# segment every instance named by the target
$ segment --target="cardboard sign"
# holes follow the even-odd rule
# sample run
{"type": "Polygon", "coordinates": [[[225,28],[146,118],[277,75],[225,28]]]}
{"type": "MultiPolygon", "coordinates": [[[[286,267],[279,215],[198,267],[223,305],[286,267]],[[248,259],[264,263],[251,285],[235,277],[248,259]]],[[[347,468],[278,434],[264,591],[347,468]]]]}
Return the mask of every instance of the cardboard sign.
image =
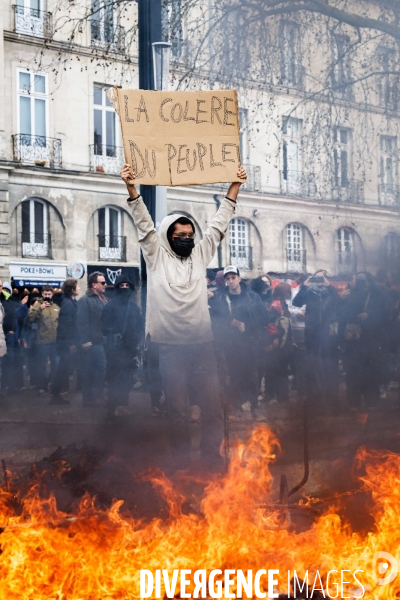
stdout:
{"type": "Polygon", "coordinates": [[[154,185],[170,185],[170,186],[240,181],[237,177],[237,171],[240,164],[239,128],[237,94],[235,90],[221,91],[149,91],[113,88],[106,92],[120,118],[125,157],[127,163],[131,165],[137,176],[138,183],[154,185]]]}

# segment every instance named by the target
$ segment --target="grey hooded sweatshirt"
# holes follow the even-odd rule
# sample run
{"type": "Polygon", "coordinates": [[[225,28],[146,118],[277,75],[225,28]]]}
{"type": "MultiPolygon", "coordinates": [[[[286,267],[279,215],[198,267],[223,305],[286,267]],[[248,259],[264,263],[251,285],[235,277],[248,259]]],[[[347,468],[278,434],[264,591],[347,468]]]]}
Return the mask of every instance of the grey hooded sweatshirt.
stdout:
{"type": "Polygon", "coordinates": [[[190,256],[186,258],[179,257],[172,249],[168,241],[167,232],[170,225],[182,215],[178,214],[169,215],[162,220],[158,234],[141,196],[138,200],[131,201],[132,215],[139,234],[139,241],[147,267],[147,295],[146,334],[150,334],[153,342],[169,344],[197,344],[213,341],[207,297],[205,270],[212,259],[220,242],[223,238],[235,209],[235,202],[224,198],[216,215],[199,243],[195,245],[190,256]]]}

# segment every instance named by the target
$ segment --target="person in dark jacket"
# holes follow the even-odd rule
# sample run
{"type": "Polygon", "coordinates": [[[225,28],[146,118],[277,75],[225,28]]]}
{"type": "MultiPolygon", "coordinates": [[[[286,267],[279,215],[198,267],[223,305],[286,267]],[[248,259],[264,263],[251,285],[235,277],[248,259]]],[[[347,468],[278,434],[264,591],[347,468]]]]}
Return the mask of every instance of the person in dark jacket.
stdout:
{"type": "Polygon", "coordinates": [[[319,271],[307,279],[301,286],[298,293],[292,301],[293,306],[299,307],[306,306],[305,319],[305,325],[306,375],[303,379],[305,386],[304,392],[309,397],[317,401],[324,400],[332,408],[336,410],[338,405],[339,388],[338,367],[339,355],[338,322],[341,301],[337,291],[326,278],[325,271],[319,271]]]}
{"type": "Polygon", "coordinates": [[[106,341],[108,392],[108,415],[113,416],[118,405],[125,406],[129,404],[129,395],[133,385],[133,377],[136,366],[135,359],[138,353],[138,346],[143,338],[143,322],[139,308],[133,300],[134,285],[126,275],[122,274],[116,278],[114,295],[112,299],[105,307],[102,313],[102,328],[106,341]]]}
{"type": "Polygon", "coordinates": [[[78,281],[73,278],[68,278],[63,282],[62,289],[63,298],[61,305],[58,323],[56,344],[59,361],[54,381],[52,387],[52,398],[49,404],[69,404],[69,401],[61,397],[60,393],[68,391],[69,387],[69,377],[73,370],[73,362],[78,350],[78,341],[76,320],[77,318],[77,302],[76,298],[79,294],[79,288],[78,281]]]}
{"type": "Polygon", "coordinates": [[[94,272],[88,278],[88,289],[84,297],[78,301],[77,314],[77,332],[83,355],[83,367],[82,396],[83,406],[91,407],[100,405],[100,400],[104,392],[104,384],[107,365],[102,328],[102,312],[107,303],[107,299],[104,294],[106,286],[105,276],[100,272],[94,272]]]}
{"type": "Polygon", "coordinates": [[[286,301],[291,298],[291,286],[287,283],[281,282],[274,288],[268,310],[268,325],[266,329],[266,335],[264,339],[265,351],[265,398],[272,404],[287,400],[288,392],[288,381],[290,357],[293,346],[293,340],[290,314],[288,306],[286,301]]]}
{"type": "Polygon", "coordinates": [[[341,293],[341,315],[339,325],[339,333],[341,344],[344,348],[344,363],[346,375],[347,399],[353,410],[361,409],[363,399],[367,408],[373,410],[379,398],[381,374],[380,348],[384,329],[385,315],[385,298],[379,288],[374,284],[372,276],[367,272],[359,272],[354,279],[350,288],[341,293]]]}
{"type": "Polygon", "coordinates": [[[13,300],[12,293],[12,286],[7,282],[0,282],[2,284],[0,290],[0,302],[4,310],[3,327],[7,350],[7,354],[4,355],[1,360],[2,373],[1,382],[1,390],[13,391],[22,386],[22,381],[21,376],[16,368],[18,364],[18,341],[17,330],[18,326],[16,309],[18,308],[18,303],[13,300]]]}
{"type": "Polygon", "coordinates": [[[239,270],[236,266],[229,265],[224,271],[225,280],[227,287],[226,296],[229,312],[229,322],[225,342],[225,353],[230,379],[230,400],[233,407],[237,410],[241,408],[254,411],[257,404],[257,372],[259,340],[262,330],[267,325],[267,314],[265,308],[258,295],[241,282],[239,270]]]}

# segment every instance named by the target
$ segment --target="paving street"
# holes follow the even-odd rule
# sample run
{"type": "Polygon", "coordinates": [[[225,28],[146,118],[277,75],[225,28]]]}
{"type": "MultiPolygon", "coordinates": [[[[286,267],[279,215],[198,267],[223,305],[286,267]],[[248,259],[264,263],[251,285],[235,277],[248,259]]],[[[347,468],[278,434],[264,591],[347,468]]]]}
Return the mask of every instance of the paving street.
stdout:
{"type": "MultiPolygon", "coordinates": [[[[5,460],[8,469],[21,474],[28,471],[32,463],[52,454],[60,446],[64,448],[71,444],[93,446],[111,456],[117,456],[135,471],[142,472],[150,468],[160,467],[168,472],[168,444],[167,423],[165,419],[152,417],[150,399],[144,388],[132,391],[129,407],[120,407],[114,420],[107,418],[105,406],[94,408],[82,408],[80,392],[70,392],[67,397],[70,401],[70,406],[49,406],[50,395],[39,395],[33,390],[26,390],[20,393],[1,398],[0,423],[0,458],[5,460]]],[[[363,445],[400,452],[400,411],[397,407],[397,394],[393,393],[382,401],[375,413],[356,415],[347,410],[334,417],[323,411],[309,410],[308,435],[310,466],[310,477],[301,492],[312,495],[329,496],[332,491],[345,491],[353,487],[351,472],[354,457],[358,448],[363,445]]],[[[245,438],[252,426],[267,423],[277,433],[281,446],[281,451],[271,469],[275,479],[274,484],[277,496],[281,473],[286,473],[290,489],[303,478],[303,412],[301,402],[291,402],[280,405],[262,406],[257,412],[258,420],[252,419],[250,412],[244,413],[244,418],[239,422],[229,423],[231,445],[236,436],[245,438]]],[[[196,444],[196,425],[193,425],[194,446],[196,444]]]]}

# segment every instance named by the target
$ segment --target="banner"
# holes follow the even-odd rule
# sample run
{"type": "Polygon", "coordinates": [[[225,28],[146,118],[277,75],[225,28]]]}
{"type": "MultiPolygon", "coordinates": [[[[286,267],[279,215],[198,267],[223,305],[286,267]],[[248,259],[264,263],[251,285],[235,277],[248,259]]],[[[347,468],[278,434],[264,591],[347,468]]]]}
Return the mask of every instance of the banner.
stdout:
{"type": "Polygon", "coordinates": [[[210,91],[159,91],[127,90],[114,87],[108,90],[107,94],[120,118],[125,156],[126,162],[132,166],[139,184],[162,185],[172,186],[240,181],[237,177],[238,167],[241,163],[240,156],[238,107],[236,90],[210,91]]]}

